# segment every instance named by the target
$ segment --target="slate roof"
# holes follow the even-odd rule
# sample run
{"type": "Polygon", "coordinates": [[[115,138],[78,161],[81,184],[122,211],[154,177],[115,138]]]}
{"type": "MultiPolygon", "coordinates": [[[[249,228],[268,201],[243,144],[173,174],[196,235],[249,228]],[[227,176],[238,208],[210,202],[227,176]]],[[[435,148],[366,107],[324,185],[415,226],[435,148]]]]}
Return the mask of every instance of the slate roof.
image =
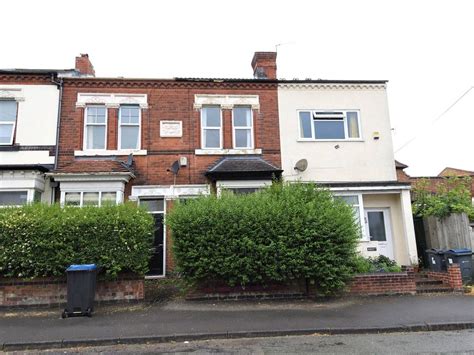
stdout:
{"type": "Polygon", "coordinates": [[[64,174],[97,173],[133,173],[132,169],[128,167],[125,163],[115,160],[76,160],[69,164],[55,170],[53,173],[64,174]]]}
{"type": "Polygon", "coordinates": [[[395,159],[395,164],[396,168],[404,169],[408,167],[408,166],[396,160],[395,159]]]}
{"type": "Polygon", "coordinates": [[[261,179],[271,179],[274,177],[280,177],[282,170],[260,157],[254,156],[232,156],[222,158],[215,162],[204,174],[212,179],[226,178],[231,179],[246,179],[250,178],[261,179]]]}

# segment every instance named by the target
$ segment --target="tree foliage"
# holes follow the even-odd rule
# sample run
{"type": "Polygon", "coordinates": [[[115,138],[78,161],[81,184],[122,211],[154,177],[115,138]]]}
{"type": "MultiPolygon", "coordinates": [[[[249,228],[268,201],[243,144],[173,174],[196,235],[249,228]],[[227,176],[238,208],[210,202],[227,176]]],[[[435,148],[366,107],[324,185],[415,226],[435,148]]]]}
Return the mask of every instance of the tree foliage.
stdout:
{"type": "Polygon", "coordinates": [[[414,215],[419,217],[434,216],[441,218],[447,216],[452,213],[466,213],[470,219],[474,219],[474,210],[471,197],[471,177],[453,177],[446,177],[442,183],[438,184],[435,190],[430,189],[430,181],[427,179],[421,179],[414,185],[413,190],[414,195],[413,210],[414,215]]]}

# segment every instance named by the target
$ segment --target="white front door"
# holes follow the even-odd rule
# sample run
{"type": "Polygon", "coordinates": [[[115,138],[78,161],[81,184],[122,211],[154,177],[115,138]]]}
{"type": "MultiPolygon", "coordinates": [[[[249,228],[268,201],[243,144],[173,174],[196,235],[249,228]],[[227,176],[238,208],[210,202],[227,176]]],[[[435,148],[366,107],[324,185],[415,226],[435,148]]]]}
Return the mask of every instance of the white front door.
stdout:
{"type": "Polygon", "coordinates": [[[394,259],[392,237],[390,216],[390,212],[388,208],[367,208],[365,211],[366,230],[368,234],[369,240],[377,245],[377,254],[386,256],[391,259],[394,259]]]}

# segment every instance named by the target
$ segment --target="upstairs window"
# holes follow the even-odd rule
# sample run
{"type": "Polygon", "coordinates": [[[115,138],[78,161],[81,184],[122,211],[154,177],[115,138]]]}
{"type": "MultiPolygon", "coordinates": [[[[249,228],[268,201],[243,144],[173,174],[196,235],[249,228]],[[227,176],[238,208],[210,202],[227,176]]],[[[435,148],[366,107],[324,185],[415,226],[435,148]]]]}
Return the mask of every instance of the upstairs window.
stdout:
{"type": "Polygon", "coordinates": [[[131,149],[136,150],[140,149],[140,134],[141,112],[139,106],[120,106],[119,115],[119,132],[118,145],[119,149],[131,149]]]}
{"type": "Polygon", "coordinates": [[[222,123],[221,110],[219,106],[204,106],[201,110],[201,128],[202,132],[201,137],[202,141],[201,143],[203,149],[222,149],[222,123]]]}
{"type": "Polygon", "coordinates": [[[0,100],[0,145],[13,145],[13,138],[15,130],[16,121],[17,115],[17,105],[16,101],[12,100],[0,100]]]}
{"type": "Polygon", "coordinates": [[[107,108],[104,106],[86,106],[85,121],[85,126],[84,143],[85,149],[106,149],[106,142],[107,120],[107,108]]]}
{"type": "Polygon", "coordinates": [[[234,148],[239,149],[253,149],[253,122],[252,111],[251,107],[233,107],[233,136],[234,148]]]}
{"type": "Polygon", "coordinates": [[[358,111],[348,111],[337,110],[333,111],[300,111],[299,114],[300,139],[307,140],[343,140],[360,139],[360,120],[358,111]]]}

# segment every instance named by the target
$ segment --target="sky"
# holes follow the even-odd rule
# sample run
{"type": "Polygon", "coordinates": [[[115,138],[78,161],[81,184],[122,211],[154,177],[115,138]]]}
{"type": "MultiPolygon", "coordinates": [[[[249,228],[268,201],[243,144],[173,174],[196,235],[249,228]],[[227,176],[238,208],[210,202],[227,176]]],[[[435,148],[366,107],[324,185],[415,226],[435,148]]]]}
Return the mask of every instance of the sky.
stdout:
{"type": "Polygon", "coordinates": [[[289,79],[388,79],[388,98],[396,159],[410,166],[406,171],[413,176],[437,175],[445,166],[474,170],[474,87],[474,59],[474,0],[356,0],[271,1],[259,0],[218,1],[206,0],[127,0],[36,1],[16,0],[1,2],[0,13],[3,34],[0,49],[0,68],[74,68],[74,57],[81,53],[88,53],[99,77],[141,77],[160,78],[183,77],[221,77],[252,78],[250,62],[255,51],[278,51],[278,77],[289,79]],[[442,113],[467,92],[446,114],[442,113]]]}

